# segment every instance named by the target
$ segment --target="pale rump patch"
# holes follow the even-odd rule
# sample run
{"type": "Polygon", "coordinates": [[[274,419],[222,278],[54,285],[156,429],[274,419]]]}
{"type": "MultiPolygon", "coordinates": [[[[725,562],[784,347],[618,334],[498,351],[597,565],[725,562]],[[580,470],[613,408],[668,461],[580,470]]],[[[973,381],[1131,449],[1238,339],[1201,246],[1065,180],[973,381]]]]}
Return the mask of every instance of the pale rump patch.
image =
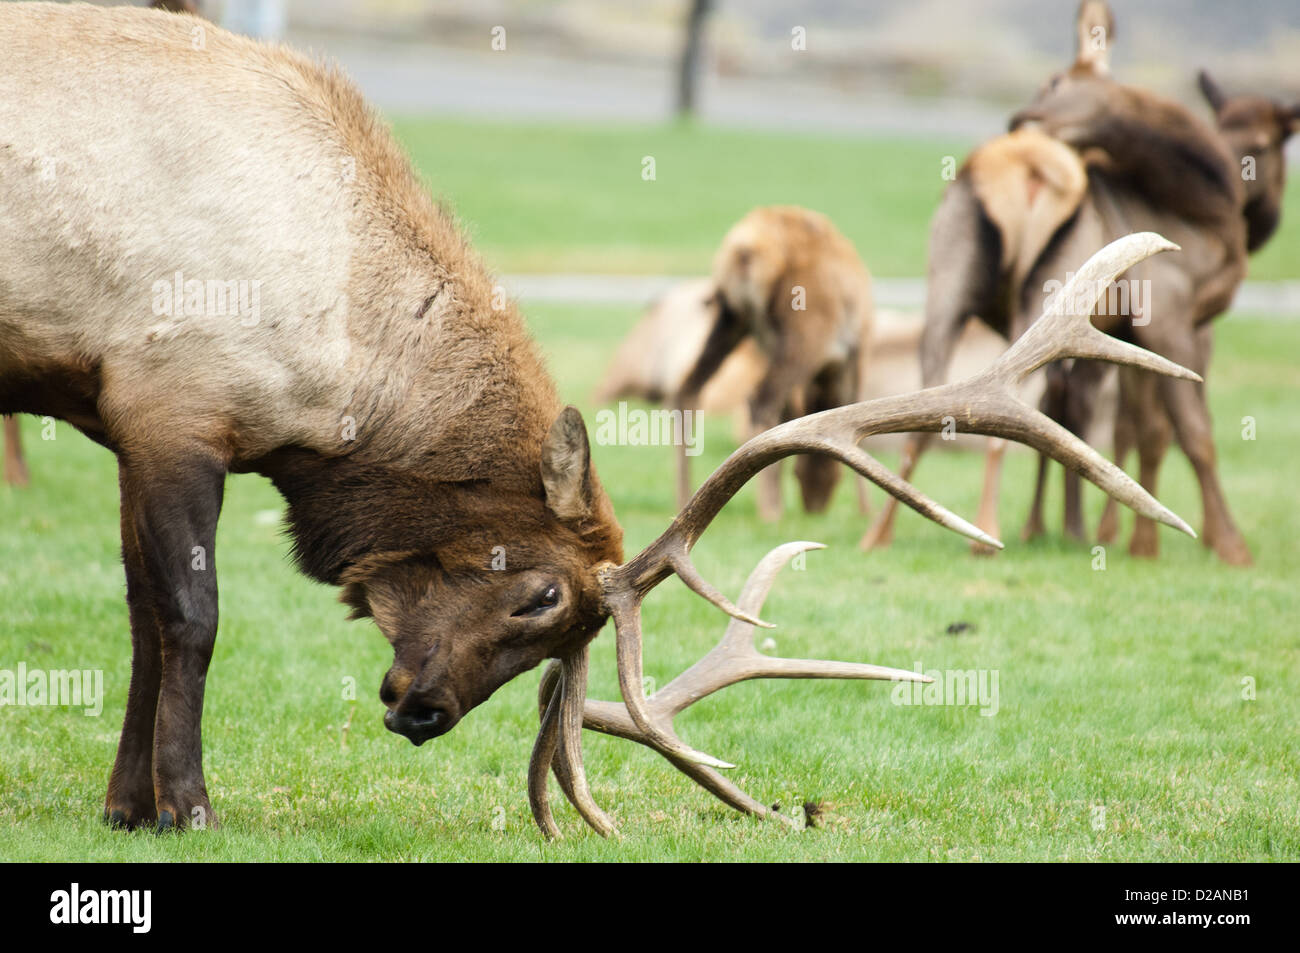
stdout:
{"type": "Polygon", "coordinates": [[[1001,268],[1018,284],[1052,235],[1079,208],[1087,188],[1087,177],[1082,160],[1071,148],[1032,128],[1023,128],[991,140],[972,153],[967,163],[975,193],[986,213],[1003,236],[1001,268]]]}

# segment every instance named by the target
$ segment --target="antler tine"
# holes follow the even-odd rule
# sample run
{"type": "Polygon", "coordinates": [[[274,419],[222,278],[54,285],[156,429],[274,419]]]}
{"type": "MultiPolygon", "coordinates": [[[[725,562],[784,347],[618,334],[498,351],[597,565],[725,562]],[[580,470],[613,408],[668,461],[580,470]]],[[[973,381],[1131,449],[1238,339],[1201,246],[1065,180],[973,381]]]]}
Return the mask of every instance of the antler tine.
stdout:
{"type": "MultiPolygon", "coordinates": [[[[755,678],[834,678],[895,680],[929,682],[933,679],[912,671],[858,663],[765,657],[753,645],[754,624],[733,618],[719,643],[706,655],[645,702],[646,713],[658,732],[646,732],[638,723],[629,704],[586,699],[582,724],[588,729],[634,741],[660,752],[678,769],[730,807],[765,818],[776,817],[788,822],[792,819],[765,806],[710,767],[666,749],[658,737],[664,734],[676,739],[672,731],[673,720],[684,708],[734,683],[755,678]]],[[[770,551],[751,572],[738,603],[746,613],[758,614],[777,574],[792,558],[804,552],[825,548],[822,544],[803,541],[783,544],[770,551]]],[[[558,666],[553,665],[543,678],[539,691],[542,703],[555,691],[554,682],[560,677],[558,666]]]]}
{"type": "Polygon", "coordinates": [[[544,673],[539,688],[539,707],[541,714],[541,726],[529,770],[529,797],[535,821],[548,839],[558,839],[560,833],[552,815],[546,790],[546,766],[550,764],[565,796],[594,831],[606,837],[617,831],[613,821],[594,801],[587,782],[582,755],[581,743],[588,672],[589,648],[584,647],[559,661],[553,660],[544,673]]]}
{"type": "MultiPolygon", "coordinates": [[[[1090,316],[1098,297],[1115,277],[1152,254],[1177,247],[1154,233],[1140,233],[1115,241],[1094,255],[1050,302],[1043,316],[1002,358],[982,374],[962,382],[828,410],[781,424],[746,442],[707,479],[661,537],[627,563],[600,571],[606,609],[615,621],[620,686],[628,713],[650,744],[667,755],[715,768],[732,766],[686,745],[666,725],[656,722],[642,695],[642,646],[640,603],[649,590],[676,570],[691,588],[743,621],[757,625],[755,617],[739,611],[701,579],[688,560],[689,549],[729,499],[753,476],[782,457],[803,453],[832,454],[927,516],[968,535],[973,527],[933,503],[856,448],[862,437],[877,433],[941,430],[947,421],[961,422],[961,430],[1025,442],[1079,472],[1135,511],[1193,535],[1190,527],[1117,468],[1075,437],[1020,401],[1011,386],[1042,364],[1070,356],[1121,362],[1188,379],[1198,379],[1194,373],[1141,349],[1112,340],[1091,325],[1090,316]]],[[[817,677],[803,668],[801,677],[817,677]]]]}
{"type": "Polygon", "coordinates": [[[1134,366],[1175,378],[1201,381],[1200,375],[1147,350],[1120,340],[1096,328],[1090,321],[1097,301],[1113,281],[1135,264],[1160,252],[1181,250],[1178,245],[1153,232],[1139,232],[1122,237],[1104,247],[1090,258],[1046,303],[1043,313],[1015,343],[976,380],[992,379],[1009,384],[1019,383],[1035,370],[1047,363],[1069,357],[1086,358],[1134,366]]]}
{"type": "Polygon", "coordinates": [[[589,789],[583,762],[581,742],[588,676],[589,648],[585,645],[562,660],[562,674],[557,777],[565,794],[587,823],[601,835],[607,837],[615,832],[615,824],[595,802],[589,789]]]}
{"type": "Polygon", "coordinates": [[[545,702],[540,729],[530,756],[527,785],[530,808],[535,821],[547,839],[557,839],[562,835],[552,813],[547,792],[547,779],[558,748],[559,709],[562,695],[561,677],[552,682],[545,702]]]}
{"type": "MultiPolygon", "coordinates": [[[[738,605],[746,612],[756,614],[760,611],[781,569],[793,559],[804,553],[827,548],[825,544],[808,541],[792,541],[775,547],[764,556],[747,578],[738,600],[738,605]]],[[[726,628],[720,645],[731,647],[753,647],[754,626],[746,621],[733,617],[726,628]]]]}

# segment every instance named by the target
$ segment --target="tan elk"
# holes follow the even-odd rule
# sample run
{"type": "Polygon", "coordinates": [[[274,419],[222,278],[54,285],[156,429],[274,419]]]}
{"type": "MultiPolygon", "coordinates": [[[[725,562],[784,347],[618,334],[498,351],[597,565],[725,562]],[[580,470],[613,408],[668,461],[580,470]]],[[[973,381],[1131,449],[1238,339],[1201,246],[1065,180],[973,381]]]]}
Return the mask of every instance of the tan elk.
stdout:
{"type": "MultiPolygon", "coordinates": [[[[710,332],[720,315],[715,285],[711,278],[696,278],[677,283],[649,305],[638,322],[619,345],[594,395],[595,402],[602,403],[629,397],[659,404],[674,397],[699,357],[710,332]]],[[[725,413],[742,409],[766,370],[766,362],[752,339],[744,341],[728,356],[700,391],[698,410],[707,413],[725,413]]]]}
{"type": "MultiPolygon", "coordinates": [[[[752,432],[762,432],[785,420],[852,402],[857,395],[873,313],[870,277],[852,245],[824,215],[794,206],[773,206],[754,209],[729,230],[714,258],[713,277],[718,314],[698,358],[673,401],[680,410],[698,402],[700,391],[742,342],[753,341],[768,366],[749,400],[752,432]]],[[[805,509],[816,513],[826,509],[840,474],[840,467],[830,458],[800,455],[795,467],[805,509]]],[[[780,468],[776,464],[758,479],[758,510],[762,519],[775,520],[781,513],[780,468]]],[[[678,442],[678,503],[684,504],[691,490],[686,447],[678,442]]]]}
{"type": "MultiPolygon", "coordinates": [[[[827,662],[757,659],[733,641],[655,699],[643,697],[640,602],[671,575],[743,623],[758,621],[706,583],[690,562],[690,548],[733,495],[763,469],[789,455],[816,453],[837,458],[943,526],[988,539],[886,470],[857,446],[869,434],[927,429],[953,414],[964,431],[1019,440],[1050,453],[1141,513],[1184,529],[1186,525],[1101,456],[1014,398],[1014,383],[1044,363],[1073,356],[1119,361],[1187,378],[1192,372],[1095,331],[1065,293],[1001,360],[973,381],[842,407],[785,423],[750,440],[711,475],[655,543],[625,562],[620,528],[593,466],[582,416],[562,404],[515,307],[500,304],[493,281],[449,214],[435,204],[389,133],[347,80],[285,48],[269,47],[210,27],[198,51],[182,18],[138,8],[0,4],[1,239],[6,250],[0,287],[0,412],[40,413],[63,419],[116,454],[133,661],[124,724],[103,811],[114,827],[213,825],[200,737],[205,681],[218,630],[215,534],[227,473],[264,473],[284,495],[298,566],[314,579],[337,585],[356,616],[371,616],[394,650],[380,689],[385,725],[418,745],[449,730],[504,683],[546,659],[558,659],[528,780],[537,819],[549,831],[544,791],[548,768],[593,827],[611,829],[585,784],[579,743],[583,724],[642,740],[730,804],[767,816],[717,773],[726,763],[688,747],[672,730],[673,711],[726,683],[752,677],[879,677],[882,671],[827,662]],[[588,643],[613,619],[623,705],[586,705],[588,643]]],[[[1102,281],[1170,244],[1146,233],[1117,242],[1089,260],[1067,291],[1102,281]]]]}
{"type": "MultiPolygon", "coordinates": [[[[30,481],[30,475],[24,456],[20,429],[17,421],[11,416],[5,415],[3,423],[3,438],[4,448],[3,477],[6,483],[20,487],[28,485],[30,481]]],[[[192,0],[152,0],[150,7],[164,11],[200,15],[198,4],[192,0]]]]}
{"type": "MultiPolygon", "coordinates": [[[[983,295],[934,295],[935,308],[922,343],[934,381],[941,379],[954,332],[971,315],[994,315],[1015,339],[1050,289],[1053,277],[1086,249],[1137,229],[1157,230],[1179,242],[1184,253],[1147,262],[1123,279],[1134,295],[1105,296],[1116,305],[1099,308],[1096,324],[1204,373],[1209,357],[1207,322],[1226,308],[1244,273],[1248,230],[1246,194],[1238,173],[1239,162],[1222,137],[1179,104],[1111,80],[1107,70],[1083,64],[1083,50],[1074,68],[1049,82],[1033,105],[1014,118],[1015,135],[1039,130],[1078,151],[1086,167],[1088,188],[1080,206],[1045,243],[1029,252],[1033,262],[1018,280],[988,252],[1003,240],[987,198],[976,193],[971,176],[957,179],[932,222],[931,274],[972,273],[968,288],[987,290],[983,295]]],[[[1153,488],[1160,440],[1154,433],[1166,418],[1199,477],[1204,507],[1204,540],[1226,563],[1249,563],[1249,549],[1230,516],[1218,478],[1203,385],[1146,379],[1146,386],[1167,415],[1127,413],[1125,421],[1146,432],[1138,436],[1144,487],[1153,488]]],[[[1077,361],[1069,371],[1075,382],[1064,381],[1064,368],[1049,375],[1048,399],[1071,430],[1081,432],[1087,421],[1088,394],[1096,385],[1097,370],[1077,361]]],[[[892,532],[893,506],[888,506],[864,539],[865,547],[888,541],[892,532]]],[[[1139,520],[1131,549],[1137,555],[1155,554],[1155,526],[1139,520]]],[[[978,525],[992,527],[996,485],[987,488],[978,525]]],[[[904,453],[903,476],[908,477],[925,442],[918,437],[904,453]]],[[[1041,525],[1041,466],[1039,492],[1025,535],[1032,535],[1041,525]]],[[[1127,376],[1124,400],[1131,405],[1132,376],[1127,376]]],[[[1269,149],[1280,156],[1281,140],[1273,135],[1269,149]]],[[[1078,513],[1077,490],[1066,511],[1078,513]]],[[[1081,517],[1071,519],[1074,531],[1081,534],[1081,517]]],[[[997,458],[991,454],[990,472],[996,476],[997,458]]],[[[977,166],[984,146],[967,163],[977,166]]]]}

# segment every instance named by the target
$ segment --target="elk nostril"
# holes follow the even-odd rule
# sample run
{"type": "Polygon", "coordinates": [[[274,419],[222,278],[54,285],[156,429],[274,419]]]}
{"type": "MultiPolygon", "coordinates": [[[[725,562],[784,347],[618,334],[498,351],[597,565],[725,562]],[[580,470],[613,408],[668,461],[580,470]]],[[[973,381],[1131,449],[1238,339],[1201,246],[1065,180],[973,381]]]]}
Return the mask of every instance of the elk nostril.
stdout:
{"type": "Polygon", "coordinates": [[[409,713],[408,718],[413,725],[421,728],[436,727],[446,718],[446,713],[443,709],[429,708],[420,708],[409,713]]]}
{"type": "Polygon", "coordinates": [[[389,730],[404,735],[418,747],[425,741],[442,733],[447,729],[450,719],[447,712],[442,708],[421,707],[405,712],[391,710],[385,713],[384,724],[389,730]]]}

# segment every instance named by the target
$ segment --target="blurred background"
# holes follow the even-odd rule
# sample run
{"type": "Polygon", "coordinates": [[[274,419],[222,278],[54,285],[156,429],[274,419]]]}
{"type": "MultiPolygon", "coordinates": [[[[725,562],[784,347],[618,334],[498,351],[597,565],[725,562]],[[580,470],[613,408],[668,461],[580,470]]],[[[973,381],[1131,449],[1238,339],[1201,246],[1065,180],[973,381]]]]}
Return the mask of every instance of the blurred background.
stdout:
{"type": "MultiPolygon", "coordinates": [[[[391,119],[434,191],[463,217],[490,264],[524,297],[574,296],[642,303],[668,286],[667,277],[706,273],[713,248],[727,227],[755,205],[790,201],[826,212],[853,239],[874,275],[883,306],[920,307],[927,221],[946,183],[940,171],[1004,128],[1009,114],[1073,59],[1075,0],[874,0],[868,3],[808,0],[197,0],[202,15],[233,30],[277,40],[337,62],[391,119]],[[619,275],[621,280],[571,282],[530,276],[619,275]],[[641,176],[641,160],[655,158],[653,186],[641,176]]],[[[1180,99],[1209,119],[1195,87],[1196,70],[1207,67],[1228,92],[1258,91],[1285,102],[1300,102],[1300,5],[1288,0],[1249,0],[1229,6],[1210,0],[1116,0],[1112,58],[1116,77],[1180,99]]],[[[1300,250],[1286,219],[1282,232],[1252,263],[1252,278],[1291,279],[1300,250]]],[[[1279,285],[1266,292],[1253,284],[1243,289],[1237,304],[1272,313],[1300,310],[1300,290],[1279,285]]]]}
{"type": "MultiPolygon", "coordinates": [[[[635,120],[663,120],[678,111],[678,71],[692,23],[700,33],[695,111],[708,122],[813,129],[853,129],[872,132],[968,132],[981,136],[999,132],[1007,109],[1021,103],[1050,72],[1064,66],[1073,47],[1074,0],[872,0],[863,3],[844,0],[483,0],[199,0],[205,15],[233,29],[282,35],[291,43],[324,51],[350,69],[370,97],[385,109],[432,110],[515,118],[529,116],[635,120]],[[509,66],[492,55],[491,30],[505,27],[509,66]],[[805,50],[792,50],[792,28],[806,30],[805,50]]],[[[1192,96],[1195,69],[1210,65],[1228,86],[1263,87],[1300,99],[1300,5],[1290,0],[1246,0],[1228,5],[1212,0],[1120,0],[1113,5],[1118,21],[1113,59],[1118,76],[1175,96],[1192,96]]]]}

